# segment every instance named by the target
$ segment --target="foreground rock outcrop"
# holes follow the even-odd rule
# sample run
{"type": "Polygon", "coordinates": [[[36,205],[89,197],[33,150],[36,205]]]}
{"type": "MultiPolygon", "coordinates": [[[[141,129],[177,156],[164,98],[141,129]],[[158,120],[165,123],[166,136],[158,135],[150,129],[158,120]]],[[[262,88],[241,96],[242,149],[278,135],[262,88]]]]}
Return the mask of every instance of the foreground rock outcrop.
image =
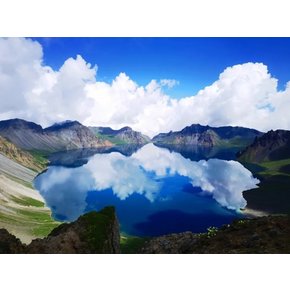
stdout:
{"type": "Polygon", "coordinates": [[[107,207],[98,212],[92,212],[82,215],[77,221],[67,224],[63,224],[54,229],[46,238],[33,240],[28,246],[24,245],[12,235],[5,230],[0,230],[0,253],[46,253],[55,254],[68,253],[73,254],[116,253],[120,253],[120,242],[119,225],[116,216],[115,211],[113,207],[107,207]]]}
{"type": "MultiPolygon", "coordinates": [[[[221,253],[226,254],[238,254],[279,253],[283,254],[290,253],[290,215],[276,215],[250,219],[235,220],[231,225],[225,225],[219,229],[212,227],[205,233],[196,234],[191,232],[187,232],[167,235],[149,239],[137,238],[128,242],[126,252],[131,253],[164,254],[201,254],[206,253],[217,254],[221,253]],[[131,250],[127,248],[131,246],[131,250]]],[[[0,229],[0,253],[69,253],[71,254],[82,253],[92,254],[97,253],[120,253],[120,240],[119,227],[114,208],[112,207],[107,207],[98,212],[91,212],[82,216],[75,222],[68,224],[63,224],[56,228],[49,234],[47,238],[34,240],[27,246],[21,243],[21,241],[4,229],[0,229]]],[[[124,244],[122,250],[124,250],[124,244]]]]}
{"type": "Polygon", "coordinates": [[[230,225],[226,225],[218,230],[215,228],[210,228],[207,233],[199,234],[193,234],[189,232],[175,234],[154,238],[146,242],[139,253],[193,253],[197,254],[206,253],[216,254],[221,253],[225,254],[230,253],[250,253],[254,254],[263,253],[290,253],[290,216],[270,216],[253,219],[237,220],[230,225]]]}
{"type": "Polygon", "coordinates": [[[9,233],[6,229],[0,229],[0,254],[23,253],[25,252],[25,245],[22,244],[20,240],[13,235],[9,233]]]}

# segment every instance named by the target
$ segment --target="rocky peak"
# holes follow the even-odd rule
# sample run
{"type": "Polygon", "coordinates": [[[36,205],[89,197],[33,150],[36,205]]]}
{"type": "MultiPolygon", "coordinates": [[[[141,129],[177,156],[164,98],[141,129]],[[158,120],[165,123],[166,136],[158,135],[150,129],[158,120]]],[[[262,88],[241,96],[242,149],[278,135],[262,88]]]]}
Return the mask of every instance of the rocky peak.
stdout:
{"type": "Polygon", "coordinates": [[[124,127],[118,130],[120,132],[130,131],[129,132],[133,131],[131,127],[127,126],[124,127]]]}
{"type": "Polygon", "coordinates": [[[182,135],[183,134],[188,134],[186,135],[191,134],[202,133],[206,131],[211,127],[207,126],[203,126],[199,124],[193,124],[189,126],[188,126],[181,130],[182,135]]]}
{"type": "Polygon", "coordinates": [[[57,123],[45,129],[44,130],[48,132],[61,130],[65,129],[69,129],[81,127],[86,127],[77,121],[72,121],[68,120],[63,122],[57,123]]]}
{"type": "Polygon", "coordinates": [[[36,132],[42,132],[42,128],[40,125],[20,119],[16,118],[17,119],[12,119],[8,120],[0,121],[0,130],[7,130],[11,129],[16,130],[20,130],[27,129],[32,130],[36,132]]]}

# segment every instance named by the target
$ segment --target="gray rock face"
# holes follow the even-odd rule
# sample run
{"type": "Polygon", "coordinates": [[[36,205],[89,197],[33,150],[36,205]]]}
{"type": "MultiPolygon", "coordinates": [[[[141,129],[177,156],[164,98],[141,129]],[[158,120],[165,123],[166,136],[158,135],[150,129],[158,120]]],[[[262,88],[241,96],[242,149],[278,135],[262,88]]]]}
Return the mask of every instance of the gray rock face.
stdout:
{"type": "Polygon", "coordinates": [[[60,125],[57,124],[45,129],[34,123],[19,119],[13,119],[0,122],[0,134],[17,146],[22,149],[29,150],[56,151],[83,148],[90,148],[102,146],[109,146],[113,145],[109,141],[98,139],[89,129],[78,122],[74,121],[70,121],[60,125]]]}
{"type": "Polygon", "coordinates": [[[131,144],[142,145],[147,143],[151,141],[149,137],[139,132],[133,130],[132,128],[128,127],[124,127],[118,130],[114,130],[109,127],[89,127],[92,132],[98,136],[105,138],[105,137],[109,137],[112,142],[118,145],[119,144],[131,144]]]}

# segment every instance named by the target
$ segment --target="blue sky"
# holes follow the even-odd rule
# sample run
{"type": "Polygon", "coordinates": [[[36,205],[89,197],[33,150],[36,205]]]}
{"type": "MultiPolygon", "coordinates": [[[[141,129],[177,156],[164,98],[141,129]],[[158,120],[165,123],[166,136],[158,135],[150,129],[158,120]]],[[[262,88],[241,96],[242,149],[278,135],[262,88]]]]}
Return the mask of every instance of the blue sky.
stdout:
{"type": "Polygon", "coordinates": [[[0,38],[0,119],[21,118],[46,126],[66,120],[77,120],[86,125],[95,126],[109,126],[115,129],[128,126],[151,137],[161,132],[167,132],[171,130],[180,130],[186,126],[196,123],[214,126],[240,126],[257,129],[265,132],[272,129],[290,129],[290,83],[286,86],[290,78],[290,38],[39,38],[35,39],[25,38],[0,38]],[[175,80],[180,83],[172,87],[168,80],[175,80]]]}
{"type": "Polygon", "coordinates": [[[42,44],[44,52],[44,63],[55,69],[59,69],[66,59],[80,54],[88,62],[98,65],[97,80],[111,82],[120,72],[124,72],[140,85],[146,85],[153,79],[175,79],[179,81],[179,85],[169,89],[165,89],[172,97],[179,98],[193,95],[199,90],[217,80],[220,73],[227,67],[248,62],[261,62],[267,65],[272,76],[279,79],[278,88],[283,90],[286,83],[290,78],[290,38],[285,38],[33,38],[42,44]]]}

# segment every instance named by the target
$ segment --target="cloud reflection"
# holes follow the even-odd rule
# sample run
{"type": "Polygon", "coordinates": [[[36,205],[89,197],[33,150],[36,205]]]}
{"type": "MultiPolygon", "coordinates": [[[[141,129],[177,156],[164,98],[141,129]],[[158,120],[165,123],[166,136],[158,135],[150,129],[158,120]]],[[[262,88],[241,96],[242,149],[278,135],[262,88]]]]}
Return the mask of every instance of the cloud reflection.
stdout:
{"type": "Polygon", "coordinates": [[[235,161],[228,161],[216,159],[211,159],[207,161],[203,160],[196,162],[184,158],[179,153],[171,152],[169,150],[157,147],[152,144],[147,144],[135,153],[128,157],[117,152],[113,152],[108,154],[97,154],[90,158],[87,164],[76,168],[67,168],[59,166],[52,166],[44,173],[37,178],[35,182],[36,186],[45,198],[48,205],[53,208],[55,214],[75,219],[84,212],[87,205],[86,201],[87,191],[98,191],[110,189],[121,200],[125,200],[134,193],[142,195],[152,203],[157,199],[165,198],[158,195],[163,185],[163,178],[173,177],[177,175],[183,176],[188,178],[193,187],[199,187],[203,191],[198,194],[209,195],[221,205],[229,209],[237,210],[246,206],[246,201],[242,195],[243,191],[256,187],[259,182],[250,172],[239,163],[235,161]]]}

